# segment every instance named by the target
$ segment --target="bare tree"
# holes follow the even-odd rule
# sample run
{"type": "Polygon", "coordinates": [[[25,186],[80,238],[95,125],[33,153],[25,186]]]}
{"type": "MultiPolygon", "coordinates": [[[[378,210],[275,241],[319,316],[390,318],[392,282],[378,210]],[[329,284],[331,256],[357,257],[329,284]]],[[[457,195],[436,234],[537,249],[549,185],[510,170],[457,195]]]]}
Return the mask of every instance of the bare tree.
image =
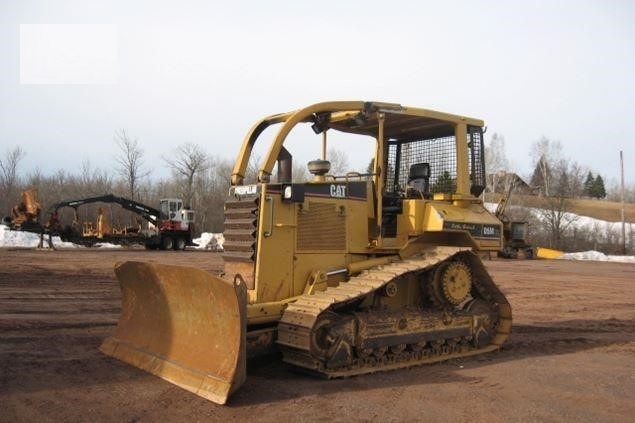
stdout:
{"type": "Polygon", "coordinates": [[[204,231],[222,232],[224,224],[224,204],[226,200],[229,187],[233,163],[225,159],[221,159],[216,157],[209,158],[209,166],[197,179],[197,191],[201,193],[200,201],[197,207],[197,212],[196,216],[198,228],[204,231]]]}
{"type": "Polygon", "coordinates": [[[177,148],[172,157],[163,157],[163,159],[177,177],[181,179],[183,183],[184,199],[186,205],[193,207],[195,178],[210,168],[210,163],[208,155],[197,145],[193,143],[185,143],[177,148]]]}
{"type": "Polygon", "coordinates": [[[492,185],[488,187],[491,192],[496,192],[500,176],[505,176],[505,172],[509,171],[509,162],[506,156],[505,147],[505,139],[502,134],[494,133],[491,138],[489,144],[485,146],[485,158],[486,168],[491,177],[486,179],[492,185]]]}
{"type": "Polygon", "coordinates": [[[142,170],[143,164],[143,151],[140,147],[137,139],[131,140],[124,130],[115,131],[115,141],[120,150],[120,155],[116,156],[117,168],[118,173],[125,179],[127,185],[129,197],[132,199],[138,198],[138,186],[141,179],[148,176],[151,172],[142,170]]]}
{"type": "Polygon", "coordinates": [[[534,174],[531,181],[532,185],[541,187],[541,193],[548,197],[550,195],[552,174],[561,156],[562,147],[559,141],[552,141],[543,136],[540,140],[536,141],[532,146],[531,156],[534,158],[535,168],[534,174]]]}
{"type": "MultiPolygon", "coordinates": [[[[244,179],[244,183],[257,183],[259,170],[262,160],[261,155],[252,153],[249,159],[244,179]]],[[[234,166],[230,164],[230,172],[228,173],[228,177],[231,178],[231,168],[234,166]]]]}
{"type": "Polygon", "coordinates": [[[293,162],[293,167],[292,173],[293,177],[293,182],[297,183],[301,183],[306,182],[311,180],[311,175],[308,171],[308,166],[304,163],[293,162]]]}
{"type": "Polygon", "coordinates": [[[552,195],[545,198],[543,207],[539,213],[542,223],[550,234],[550,246],[557,248],[563,248],[563,239],[565,234],[574,223],[578,220],[578,216],[569,212],[571,208],[571,199],[578,195],[581,191],[583,184],[584,172],[580,166],[576,163],[572,163],[563,159],[554,164],[551,170],[552,176],[552,195]]]}
{"type": "Polygon", "coordinates": [[[18,176],[17,171],[20,161],[24,158],[26,154],[20,146],[17,146],[12,149],[8,149],[5,154],[4,158],[0,158],[0,181],[2,188],[2,200],[6,203],[2,206],[5,208],[12,206],[13,195],[13,191],[17,183],[18,176]]]}
{"type": "Polygon", "coordinates": [[[331,162],[331,167],[329,173],[335,175],[343,175],[350,170],[348,159],[345,153],[339,150],[331,148],[327,152],[327,159],[331,162]]]}
{"type": "MultiPolygon", "coordinates": [[[[621,201],[621,187],[617,179],[612,178],[609,182],[607,188],[607,196],[606,198],[610,201],[614,201],[618,202],[621,201]]],[[[626,185],[624,191],[624,196],[625,202],[631,203],[635,203],[635,185],[626,185]]]]}
{"type": "MultiPolygon", "coordinates": [[[[80,165],[79,185],[81,192],[81,196],[97,195],[109,193],[113,188],[113,182],[111,177],[106,171],[92,166],[90,160],[86,159],[80,165]]],[[[140,188],[139,184],[135,184],[135,189],[138,195],[139,194],[140,188]]]]}
{"type": "Polygon", "coordinates": [[[588,167],[579,165],[577,162],[571,162],[569,166],[565,166],[568,176],[568,194],[573,198],[577,198],[583,195],[584,187],[585,175],[588,174],[588,167]]]}

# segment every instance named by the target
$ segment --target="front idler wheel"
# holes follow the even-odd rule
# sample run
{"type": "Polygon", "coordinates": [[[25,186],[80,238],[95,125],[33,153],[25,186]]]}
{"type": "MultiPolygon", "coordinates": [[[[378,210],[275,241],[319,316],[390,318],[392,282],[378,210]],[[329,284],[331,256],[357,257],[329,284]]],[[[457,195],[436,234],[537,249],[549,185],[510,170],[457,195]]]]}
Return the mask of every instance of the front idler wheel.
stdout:
{"type": "Polygon", "coordinates": [[[352,362],[353,352],[352,344],[353,334],[355,327],[355,320],[350,316],[341,316],[332,312],[327,312],[320,316],[311,333],[311,349],[313,356],[321,361],[328,368],[338,368],[348,365],[352,362]]]}
{"type": "Polygon", "coordinates": [[[312,354],[319,358],[324,359],[329,358],[330,351],[337,340],[337,338],[331,334],[330,330],[335,320],[336,314],[328,313],[319,318],[313,329],[311,338],[312,354]]]}
{"type": "Polygon", "coordinates": [[[469,313],[480,317],[475,328],[473,337],[471,341],[477,347],[482,347],[488,345],[493,338],[497,321],[495,313],[486,301],[479,299],[475,299],[466,304],[465,311],[469,312],[469,313]]]}

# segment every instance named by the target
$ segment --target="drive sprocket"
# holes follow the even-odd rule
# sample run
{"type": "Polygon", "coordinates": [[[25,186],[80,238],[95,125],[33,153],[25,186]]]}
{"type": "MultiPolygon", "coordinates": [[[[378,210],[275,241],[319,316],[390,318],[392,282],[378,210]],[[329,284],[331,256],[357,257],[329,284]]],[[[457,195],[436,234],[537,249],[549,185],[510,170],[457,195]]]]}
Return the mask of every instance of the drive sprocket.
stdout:
{"type": "Polygon", "coordinates": [[[432,285],[432,295],[436,303],[442,306],[449,304],[455,306],[460,304],[467,299],[472,287],[472,274],[468,265],[462,261],[454,261],[450,262],[445,262],[439,265],[435,273],[432,285]]]}

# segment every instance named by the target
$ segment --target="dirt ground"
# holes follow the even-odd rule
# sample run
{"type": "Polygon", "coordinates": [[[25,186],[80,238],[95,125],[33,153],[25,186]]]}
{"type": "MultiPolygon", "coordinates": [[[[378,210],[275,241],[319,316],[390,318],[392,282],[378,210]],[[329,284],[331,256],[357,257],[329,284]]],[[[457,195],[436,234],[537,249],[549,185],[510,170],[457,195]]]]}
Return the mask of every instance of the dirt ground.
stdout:
{"type": "Polygon", "coordinates": [[[280,361],[250,363],[247,383],[223,406],[216,405],[144,372],[98,352],[99,344],[114,330],[120,309],[120,292],[112,270],[116,262],[126,260],[156,261],[216,270],[223,264],[219,254],[204,252],[109,251],[90,250],[46,251],[0,249],[0,422],[43,421],[251,421],[494,421],[566,421],[589,422],[632,421],[635,409],[635,265],[597,262],[494,260],[485,264],[512,304],[514,314],[514,332],[501,352],[449,362],[346,379],[324,380],[297,373],[280,361]]]}

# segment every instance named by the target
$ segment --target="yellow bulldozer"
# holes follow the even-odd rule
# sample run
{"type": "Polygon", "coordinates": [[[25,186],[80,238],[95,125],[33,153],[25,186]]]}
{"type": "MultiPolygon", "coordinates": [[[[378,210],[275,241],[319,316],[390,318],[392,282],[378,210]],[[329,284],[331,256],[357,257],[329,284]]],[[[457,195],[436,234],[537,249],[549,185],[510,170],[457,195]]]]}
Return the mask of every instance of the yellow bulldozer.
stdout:
{"type": "Polygon", "coordinates": [[[224,272],[218,276],[195,268],[128,261],[115,267],[122,291],[122,313],[115,333],[101,344],[102,352],[146,370],[213,402],[224,404],[246,379],[246,359],[276,349],[286,363],[329,378],[345,377],[485,353],[499,349],[510,333],[512,321],[510,305],[482,265],[479,254],[500,251],[502,244],[502,223],[484,208],[480,195],[485,185],[483,122],[477,119],[391,103],[334,100],[261,119],[247,132],[234,167],[225,208],[224,272]],[[373,156],[368,172],[331,173],[327,153],[328,142],[369,142],[373,156]],[[307,163],[313,180],[296,182],[292,173],[291,132],[302,134],[301,149],[314,137],[318,159],[307,163]],[[256,141],[269,140],[268,150],[253,181],[248,180],[247,169],[256,141]]]}

